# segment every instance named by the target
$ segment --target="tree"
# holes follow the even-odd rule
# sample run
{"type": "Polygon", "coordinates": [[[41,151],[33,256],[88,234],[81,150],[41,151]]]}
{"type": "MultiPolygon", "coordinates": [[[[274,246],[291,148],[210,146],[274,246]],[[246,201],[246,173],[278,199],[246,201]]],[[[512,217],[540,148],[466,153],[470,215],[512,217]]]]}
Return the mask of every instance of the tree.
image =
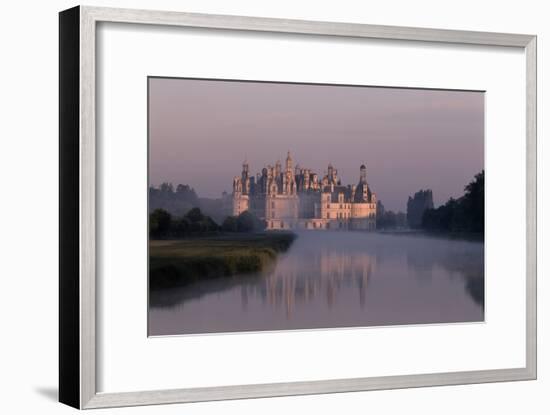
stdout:
{"type": "Polygon", "coordinates": [[[403,228],[407,227],[407,218],[405,213],[401,211],[399,211],[396,215],[396,226],[399,228],[403,228]]]}
{"type": "Polygon", "coordinates": [[[262,230],[265,228],[264,222],[257,218],[255,215],[248,211],[245,211],[237,216],[227,216],[224,221],[222,225],[222,230],[226,232],[254,232],[262,230]]]}
{"type": "Polygon", "coordinates": [[[201,211],[200,208],[191,208],[193,209],[189,210],[185,216],[185,218],[189,220],[191,223],[195,223],[200,222],[204,220],[204,216],[201,211]]]}
{"type": "Polygon", "coordinates": [[[238,216],[236,220],[237,224],[237,228],[239,232],[252,232],[256,230],[256,222],[257,220],[253,214],[248,211],[244,211],[238,216]]]}
{"type": "Polygon", "coordinates": [[[218,224],[209,216],[205,216],[205,222],[207,227],[207,231],[219,231],[220,228],[218,224]]]}
{"type": "Polygon", "coordinates": [[[185,219],[189,224],[189,231],[196,233],[204,233],[218,231],[219,227],[215,221],[211,218],[203,214],[199,208],[193,208],[187,212],[183,219],[185,219]]]}
{"type": "Polygon", "coordinates": [[[179,218],[172,221],[172,231],[175,237],[184,237],[188,235],[190,233],[191,229],[191,225],[189,221],[185,218],[179,218]]]}
{"type": "Polygon", "coordinates": [[[429,189],[426,190],[421,190],[415,193],[413,197],[409,197],[407,203],[407,217],[408,223],[411,228],[420,228],[422,225],[422,221],[423,215],[425,210],[434,208],[432,191],[429,189]]]}
{"type": "Polygon", "coordinates": [[[433,231],[458,232],[484,233],[484,171],[480,171],[470,183],[465,186],[465,193],[461,198],[457,199],[450,198],[445,204],[435,209],[427,209],[424,213],[422,219],[422,228],[433,231]]]}
{"type": "Polygon", "coordinates": [[[173,187],[172,183],[171,183],[163,182],[160,187],[160,191],[163,193],[173,193],[173,187]]]}
{"type": "Polygon", "coordinates": [[[190,204],[194,206],[199,206],[199,200],[195,191],[195,190],[188,185],[178,184],[176,188],[175,196],[175,200],[181,203],[185,203],[190,204]]]}
{"type": "Polygon", "coordinates": [[[465,194],[463,198],[463,205],[464,213],[467,219],[466,227],[473,232],[484,232],[484,203],[485,199],[484,184],[484,170],[483,170],[473,178],[474,180],[465,186],[465,194]]]}
{"type": "Polygon", "coordinates": [[[220,228],[214,220],[208,216],[203,215],[199,209],[195,208],[190,211],[183,217],[173,217],[165,209],[156,209],[149,215],[149,222],[150,236],[156,238],[177,237],[186,237],[198,234],[218,232],[220,228]]]}
{"type": "Polygon", "coordinates": [[[194,207],[198,207],[200,204],[198,197],[193,188],[188,185],[182,184],[177,184],[175,192],[172,183],[164,182],[156,189],[153,185],[149,189],[149,211],[151,212],[158,208],[164,209],[174,216],[182,216],[190,209],[194,207]]]}
{"type": "Polygon", "coordinates": [[[165,210],[161,209],[156,209],[150,214],[150,218],[149,223],[150,234],[154,236],[161,237],[167,236],[169,232],[171,227],[172,221],[171,215],[165,210]]]}
{"type": "Polygon", "coordinates": [[[224,221],[222,225],[222,230],[225,232],[236,232],[238,231],[237,218],[234,216],[227,216],[224,221]]]}
{"type": "Polygon", "coordinates": [[[436,209],[428,209],[424,211],[422,222],[422,228],[435,231],[439,230],[448,231],[453,231],[456,226],[456,217],[458,209],[458,203],[455,199],[451,198],[446,204],[441,206],[436,209]]]}
{"type": "Polygon", "coordinates": [[[176,188],[176,193],[180,194],[184,194],[190,192],[190,190],[192,190],[189,185],[178,184],[176,188]]]}
{"type": "Polygon", "coordinates": [[[390,210],[386,210],[382,202],[379,200],[377,201],[376,224],[376,229],[389,229],[404,228],[407,226],[406,215],[402,212],[395,212],[390,210]]]}

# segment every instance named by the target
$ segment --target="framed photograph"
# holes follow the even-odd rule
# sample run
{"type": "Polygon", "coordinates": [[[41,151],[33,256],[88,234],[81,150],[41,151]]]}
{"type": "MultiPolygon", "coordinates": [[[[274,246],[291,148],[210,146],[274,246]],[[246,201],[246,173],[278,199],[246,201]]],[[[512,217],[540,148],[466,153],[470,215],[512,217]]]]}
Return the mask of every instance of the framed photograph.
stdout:
{"type": "Polygon", "coordinates": [[[60,13],[60,401],[79,409],[536,379],[536,36],[92,7],[79,6],[60,13]]]}

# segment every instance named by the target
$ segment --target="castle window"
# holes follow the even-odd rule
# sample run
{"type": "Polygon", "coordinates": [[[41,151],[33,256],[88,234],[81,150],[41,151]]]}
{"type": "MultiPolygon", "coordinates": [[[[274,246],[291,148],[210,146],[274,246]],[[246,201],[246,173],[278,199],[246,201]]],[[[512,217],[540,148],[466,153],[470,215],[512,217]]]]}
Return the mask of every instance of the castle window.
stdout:
{"type": "Polygon", "coordinates": [[[327,212],[326,217],[328,219],[330,219],[330,213],[327,212]]]}
{"type": "Polygon", "coordinates": [[[281,222],[280,225],[281,228],[284,228],[284,222],[281,222]]]}
{"type": "Polygon", "coordinates": [[[330,209],[330,204],[327,204],[327,209],[330,209]]]}
{"type": "Polygon", "coordinates": [[[272,219],[275,218],[275,212],[271,212],[271,217],[272,219]]]}
{"type": "Polygon", "coordinates": [[[275,202],[272,201],[271,204],[271,208],[274,209],[275,209],[275,202]]]}

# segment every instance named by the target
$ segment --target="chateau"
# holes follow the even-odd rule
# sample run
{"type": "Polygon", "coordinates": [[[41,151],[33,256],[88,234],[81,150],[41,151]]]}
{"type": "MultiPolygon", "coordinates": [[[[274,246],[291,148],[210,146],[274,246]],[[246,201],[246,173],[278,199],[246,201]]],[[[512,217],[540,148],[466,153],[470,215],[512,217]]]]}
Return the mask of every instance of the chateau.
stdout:
{"type": "Polygon", "coordinates": [[[358,185],[343,186],[338,177],[338,172],[330,163],[326,175],[321,178],[309,168],[293,167],[293,161],[289,151],[284,168],[279,161],[273,166],[269,165],[255,176],[250,174],[247,160],[243,163],[241,175],[233,179],[232,208],[233,215],[238,215],[247,210],[266,222],[266,229],[271,230],[289,229],[332,230],[374,230],[376,226],[376,213],[377,205],[376,196],[371,190],[367,182],[365,165],[361,165],[358,185]]]}

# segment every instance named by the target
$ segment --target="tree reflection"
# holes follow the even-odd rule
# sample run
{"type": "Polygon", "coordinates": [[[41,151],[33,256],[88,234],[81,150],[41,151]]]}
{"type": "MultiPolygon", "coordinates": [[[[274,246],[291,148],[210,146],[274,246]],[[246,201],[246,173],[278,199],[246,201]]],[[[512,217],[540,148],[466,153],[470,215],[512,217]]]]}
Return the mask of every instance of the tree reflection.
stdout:
{"type": "Polygon", "coordinates": [[[432,278],[434,269],[441,268],[447,271],[450,278],[459,277],[464,280],[464,288],[471,298],[480,306],[484,306],[484,247],[482,243],[467,241],[450,241],[440,238],[434,238],[424,237],[434,242],[429,249],[425,249],[425,244],[413,245],[408,246],[407,253],[407,262],[410,271],[420,280],[428,280],[432,278]]]}

